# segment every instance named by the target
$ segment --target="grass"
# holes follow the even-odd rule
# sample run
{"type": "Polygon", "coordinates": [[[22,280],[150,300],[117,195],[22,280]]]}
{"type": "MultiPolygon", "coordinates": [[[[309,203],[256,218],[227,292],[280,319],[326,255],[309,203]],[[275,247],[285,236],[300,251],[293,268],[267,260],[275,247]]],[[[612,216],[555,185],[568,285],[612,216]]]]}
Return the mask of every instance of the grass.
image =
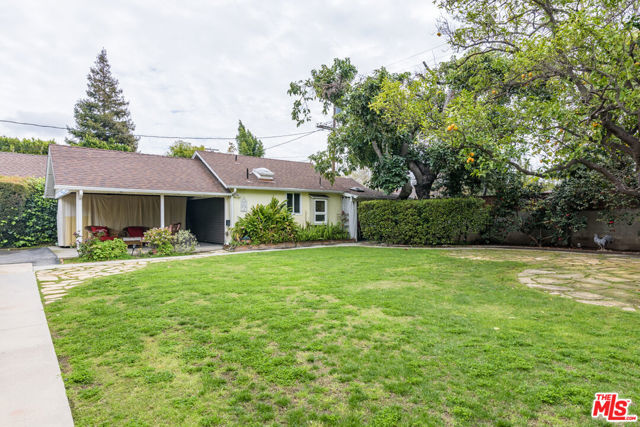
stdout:
{"type": "Polygon", "coordinates": [[[521,286],[515,277],[522,269],[544,267],[533,262],[471,260],[454,256],[457,251],[340,247],[235,255],[154,264],[136,272],[96,279],[71,290],[70,295],[46,308],[76,425],[251,425],[276,424],[377,425],[583,425],[591,423],[590,408],[595,392],[615,391],[632,400],[631,413],[640,413],[640,355],[637,350],[640,327],[639,313],[582,304],[521,286]]]}

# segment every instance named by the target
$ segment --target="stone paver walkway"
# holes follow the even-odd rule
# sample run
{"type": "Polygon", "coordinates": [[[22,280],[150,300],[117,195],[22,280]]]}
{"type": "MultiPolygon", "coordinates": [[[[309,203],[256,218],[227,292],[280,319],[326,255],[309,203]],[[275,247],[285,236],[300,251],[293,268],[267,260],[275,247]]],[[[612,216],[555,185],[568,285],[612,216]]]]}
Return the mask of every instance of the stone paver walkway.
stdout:
{"type": "Polygon", "coordinates": [[[73,268],[41,270],[37,272],[37,278],[40,283],[41,289],[45,304],[49,304],[60,299],[67,294],[68,290],[76,286],[86,280],[92,278],[128,272],[137,270],[146,266],[149,261],[139,261],[134,263],[121,263],[86,266],[82,264],[73,267],[73,268]]]}
{"type": "Polygon", "coordinates": [[[474,260],[519,261],[543,267],[526,269],[518,274],[519,281],[528,287],[540,290],[550,294],[573,299],[581,303],[619,308],[626,311],[640,311],[640,258],[635,257],[602,253],[598,254],[582,254],[567,252],[557,252],[529,250],[496,250],[494,251],[471,251],[463,253],[453,253],[452,256],[474,260]]]}

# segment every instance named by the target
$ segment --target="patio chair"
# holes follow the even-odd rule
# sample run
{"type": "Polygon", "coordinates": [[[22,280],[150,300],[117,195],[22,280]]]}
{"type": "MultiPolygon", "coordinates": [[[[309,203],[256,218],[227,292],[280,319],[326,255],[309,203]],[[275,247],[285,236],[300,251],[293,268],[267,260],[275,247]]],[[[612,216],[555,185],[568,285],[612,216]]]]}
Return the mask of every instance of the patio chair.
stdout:
{"type": "Polygon", "coordinates": [[[169,226],[169,231],[170,231],[172,235],[177,233],[181,228],[181,223],[174,223],[169,226]]]}
{"type": "Polygon", "coordinates": [[[122,231],[126,233],[126,237],[130,237],[143,238],[146,231],[149,230],[149,227],[141,226],[128,226],[123,229],[124,230],[122,231]]]}
{"type": "Polygon", "coordinates": [[[92,236],[98,238],[102,241],[111,240],[115,239],[117,237],[117,233],[112,233],[114,231],[105,226],[94,226],[90,225],[83,228],[92,236]]]}

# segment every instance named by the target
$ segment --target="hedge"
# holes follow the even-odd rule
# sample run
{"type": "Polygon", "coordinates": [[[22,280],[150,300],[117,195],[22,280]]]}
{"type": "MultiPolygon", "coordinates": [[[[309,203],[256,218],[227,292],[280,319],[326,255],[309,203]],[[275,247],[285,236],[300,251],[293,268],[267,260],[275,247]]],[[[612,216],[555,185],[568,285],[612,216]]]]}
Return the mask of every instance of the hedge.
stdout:
{"type": "Polygon", "coordinates": [[[56,142],[53,140],[42,140],[34,138],[28,139],[22,139],[3,136],[0,136],[0,151],[4,151],[28,154],[48,155],[48,146],[56,142]]]}
{"type": "Polygon", "coordinates": [[[56,225],[57,205],[57,200],[44,198],[44,179],[13,177],[0,176],[0,247],[27,247],[53,243],[56,239],[57,231],[56,225]]]}
{"type": "Polygon", "coordinates": [[[359,204],[359,218],[362,234],[365,239],[391,244],[422,245],[441,245],[465,243],[469,233],[479,233],[488,225],[489,211],[483,200],[472,198],[451,198],[449,199],[403,200],[386,200],[366,201],[359,204]]]}

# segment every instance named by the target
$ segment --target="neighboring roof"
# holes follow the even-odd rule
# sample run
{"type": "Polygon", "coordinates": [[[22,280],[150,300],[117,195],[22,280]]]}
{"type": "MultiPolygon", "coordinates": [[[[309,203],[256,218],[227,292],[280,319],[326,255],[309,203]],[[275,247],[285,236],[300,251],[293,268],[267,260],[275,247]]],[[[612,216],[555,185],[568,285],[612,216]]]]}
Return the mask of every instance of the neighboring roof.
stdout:
{"type": "Polygon", "coordinates": [[[47,155],[38,155],[9,152],[0,152],[0,175],[7,176],[33,177],[44,178],[46,173],[47,155]]]}
{"type": "Polygon", "coordinates": [[[263,158],[205,151],[197,151],[194,157],[198,157],[204,161],[209,168],[228,189],[236,188],[279,189],[290,189],[305,190],[315,192],[345,192],[362,197],[386,197],[384,194],[367,188],[350,178],[338,177],[333,185],[325,178],[315,171],[314,166],[310,163],[263,158]],[[257,168],[265,168],[274,173],[273,180],[261,180],[251,172],[257,168]],[[352,187],[363,188],[363,192],[351,191],[352,187]]]}
{"type": "Polygon", "coordinates": [[[223,187],[199,160],[155,155],[59,145],[49,146],[49,153],[54,181],[56,189],[62,186],[66,188],[84,188],[146,190],[153,192],[163,191],[169,193],[206,193],[211,194],[228,193],[223,187]]]}

